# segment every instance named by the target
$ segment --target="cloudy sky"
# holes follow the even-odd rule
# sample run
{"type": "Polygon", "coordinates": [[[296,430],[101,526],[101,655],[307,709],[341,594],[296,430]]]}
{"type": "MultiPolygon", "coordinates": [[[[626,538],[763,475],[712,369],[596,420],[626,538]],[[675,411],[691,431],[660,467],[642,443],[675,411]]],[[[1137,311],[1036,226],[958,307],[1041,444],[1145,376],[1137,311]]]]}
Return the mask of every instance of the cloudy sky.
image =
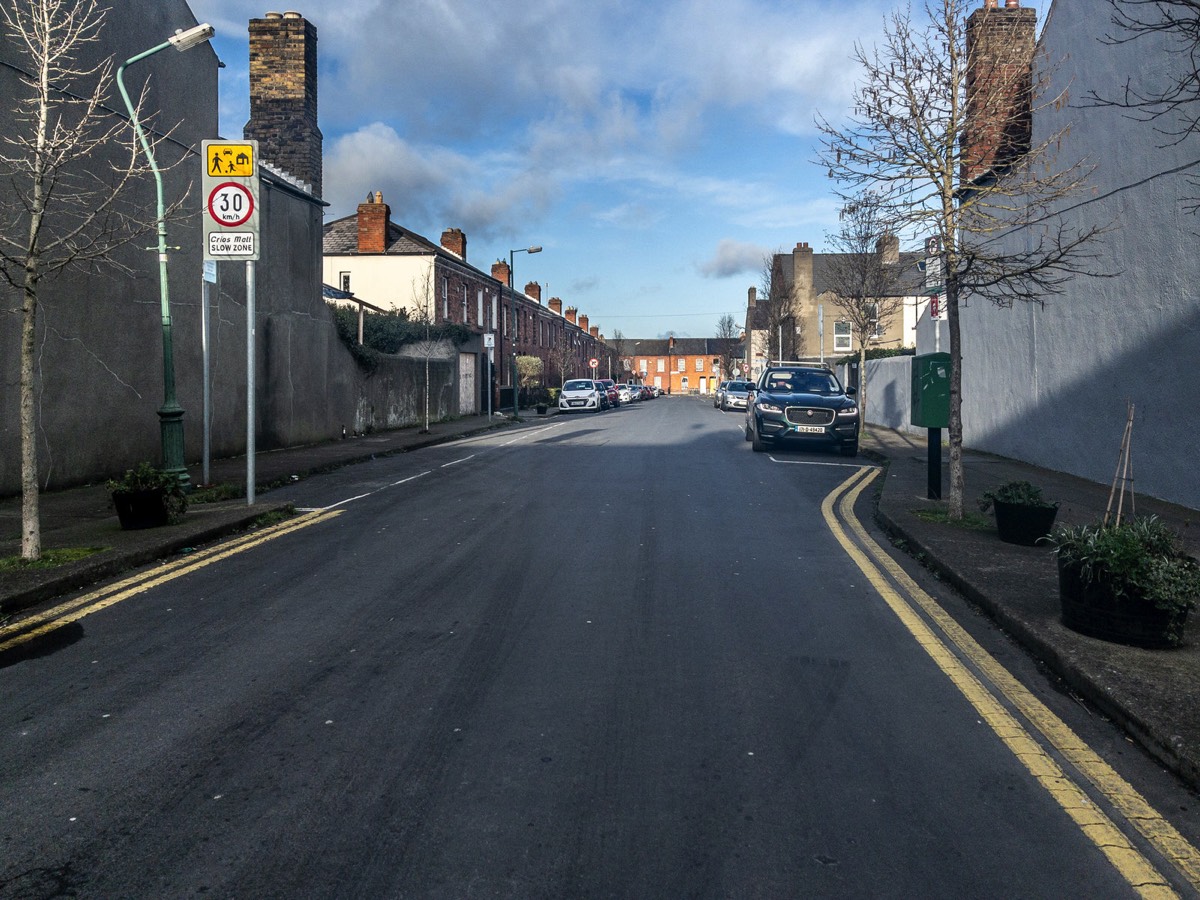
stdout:
{"type": "MultiPolygon", "coordinates": [[[[240,139],[248,113],[248,20],[295,8],[318,28],[320,124],[324,135],[324,186],[330,219],[350,214],[369,191],[381,191],[395,221],[435,241],[446,227],[460,227],[468,234],[468,261],[484,271],[515,248],[541,245],[543,253],[515,255],[516,284],[539,281],[544,292],[580,309],[607,337],[713,336],[721,314],[744,315],[747,288],[758,285],[764,255],[806,241],[819,249],[836,224],[837,206],[824,173],[814,164],[814,114],[836,120],[846,108],[857,75],[849,61],[855,40],[871,46],[898,0],[590,0],[311,0],[307,6],[268,6],[261,0],[189,0],[196,17],[216,26],[215,50],[227,67],[221,71],[221,136],[240,139]]],[[[1043,18],[1051,0],[1024,0],[1043,18]]]]}

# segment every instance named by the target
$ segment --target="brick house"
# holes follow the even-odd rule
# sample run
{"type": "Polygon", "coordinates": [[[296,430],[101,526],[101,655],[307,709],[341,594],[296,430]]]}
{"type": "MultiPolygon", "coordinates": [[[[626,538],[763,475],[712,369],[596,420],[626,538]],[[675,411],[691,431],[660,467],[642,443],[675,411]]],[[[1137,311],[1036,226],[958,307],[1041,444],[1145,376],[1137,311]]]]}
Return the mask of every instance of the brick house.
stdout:
{"type": "MultiPolygon", "coordinates": [[[[487,273],[467,262],[467,235],[457,227],[444,230],[438,244],[391,221],[390,209],[378,191],[359,204],[356,213],[325,224],[323,275],[324,282],[388,310],[404,310],[411,318],[464,325],[479,337],[459,348],[460,408],[464,414],[485,410],[487,402],[488,365],[482,335],[495,334],[492,377],[496,388],[512,389],[514,355],[539,357],[543,362],[543,384],[555,384],[561,379],[586,374],[588,361],[595,357],[610,365],[611,353],[597,327],[573,308],[563,311],[561,298],[552,298],[543,306],[540,285],[531,281],[522,292],[509,288],[509,263],[497,260],[487,273]]],[[[493,397],[493,409],[500,403],[498,394],[493,397]]]]}
{"type": "Polygon", "coordinates": [[[687,393],[710,394],[720,382],[737,376],[722,371],[721,358],[729,340],[717,338],[671,338],[664,339],[625,340],[630,350],[621,356],[620,369],[624,378],[658,387],[671,394],[687,393]]]}

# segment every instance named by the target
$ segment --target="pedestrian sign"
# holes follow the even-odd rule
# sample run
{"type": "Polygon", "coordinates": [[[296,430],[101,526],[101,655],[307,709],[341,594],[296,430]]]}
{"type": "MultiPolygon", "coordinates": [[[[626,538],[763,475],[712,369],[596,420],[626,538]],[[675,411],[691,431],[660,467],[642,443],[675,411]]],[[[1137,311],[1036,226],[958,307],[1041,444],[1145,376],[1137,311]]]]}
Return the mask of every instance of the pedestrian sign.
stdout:
{"type": "Polygon", "coordinates": [[[206,174],[211,177],[251,177],[255,175],[255,143],[232,143],[206,142],[206,174]]]}
{"type": "Polygon", "coordinates": [[[213,140],[202,142],[203,175],[202,180],[204,211],[203,221],[204,259],[210,261],[254,261],[260,259],[261,245],[259,238],[259,195],[258,146],[256,141],[229,142],[213,140]]]}

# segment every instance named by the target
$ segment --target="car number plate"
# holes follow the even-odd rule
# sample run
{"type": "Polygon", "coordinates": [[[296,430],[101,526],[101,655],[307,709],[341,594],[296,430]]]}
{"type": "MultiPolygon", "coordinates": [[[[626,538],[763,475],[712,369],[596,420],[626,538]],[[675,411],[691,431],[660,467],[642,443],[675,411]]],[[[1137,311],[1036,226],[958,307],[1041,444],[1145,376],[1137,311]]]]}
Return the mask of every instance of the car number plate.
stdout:
{"type": "Polygon", "coordinates": [[[794,426],[796,432],[807,433],[821,434],[825,432],[825,428],[823,426],[801,425],[794,426]]]}

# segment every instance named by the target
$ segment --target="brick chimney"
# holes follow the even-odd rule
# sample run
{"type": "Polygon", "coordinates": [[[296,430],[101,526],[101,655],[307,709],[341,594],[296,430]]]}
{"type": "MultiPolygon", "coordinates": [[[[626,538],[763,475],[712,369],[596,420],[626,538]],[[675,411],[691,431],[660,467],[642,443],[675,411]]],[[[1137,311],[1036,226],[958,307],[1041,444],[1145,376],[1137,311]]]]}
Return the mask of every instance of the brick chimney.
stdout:
{"type": "Polygon", "coordinates": [[[539,303],[541,303],[541,287],[539,283],[535,282],[530,282],[526,284],[524,291],[525,294],[539,303]]]}
{"type": "Polygon", "coordinates": [[[1032,63],[1035,50],[1036,10],[1020,7],[1019,0],[1006,0],[1004,9],[998,9],[997,0],[985,0],[985,5],[969,17],[966,32],[967,71],[966,78],[966,121],[962,138],[960,179],[964,182],[973,182],[993,169],[1008,164],[1029,150],[1032,130],[1032,63]]]}
{"type": "Polygon", "coordinates": [[[380,254],[387,251],[387,234],[390,215],[390,208],[383,201],[381,191],[368,195],[367,201],[357,207],[357,248],[359,253],[368,254],[380,254]]]}
{"type": "Polygon", "coordinates": [[[885,265],[893,265],[899,263],[899,238],[895,235],[885,234],[878,239],[876,243],[876,254],[880,257],[880,261],[885,265]]]}
{"type": "Polygon", "coordinates": [[[561,316],[562,314],[562,302],[561,298],[555,297],[549,298],[548,304],[551,311],[561,316]]]}
{"type": "Polygon", "coordinates": [[[443,231],[440,242],[442,248],[457,255],[465,262],[466,258],[467,239],[465,234],[460,228],[450,228],[443,231]]]}
{"type": "Polygon", "coordinates": [[[259,141],[260,158],[311,185],[315,196],[322,196],[322,134],[318,126],[317,105],[317,30],[297,12],[273,13],[249,22],[250,117],[243,130],[244,139],[259,141]]]}
{"type": "Polygon", "coordinates": [[[589,334],[594,338],[599,338],[599,326],[591,326],[589,330],[589,334]]]}
{"type": "Polygon", "coordinates": [[[757,292],[755,287],[750,287],[748,290],[748,308],[755,308],[757,292]]]}
{"type": "Polygon", "coordinates": [[[807,242],[798,242],[793,252],[793,299],[802,301],[806,298],[815,298],[813,275],[813,251],[807,242]]]}
{"type": "Polygon", "coordinates": [[[507,286],[510,278],[510,271],[508,263],[502,260],[498,260],[491,265],[491,274],[493,278],[502,282],[507,286]]]}
{"type": "Polygon", "coordinates": [[[577,323],[577,309],[573,307],[568,307],[565,311],[564,315],[568,322],[575,324],[577,323]]]}
{"type": "Polygon", "coordinates": [[[578,317],[578,327],[585,332],[589,332],[589,319],[587,315],[581,314],[578,317]]]}

